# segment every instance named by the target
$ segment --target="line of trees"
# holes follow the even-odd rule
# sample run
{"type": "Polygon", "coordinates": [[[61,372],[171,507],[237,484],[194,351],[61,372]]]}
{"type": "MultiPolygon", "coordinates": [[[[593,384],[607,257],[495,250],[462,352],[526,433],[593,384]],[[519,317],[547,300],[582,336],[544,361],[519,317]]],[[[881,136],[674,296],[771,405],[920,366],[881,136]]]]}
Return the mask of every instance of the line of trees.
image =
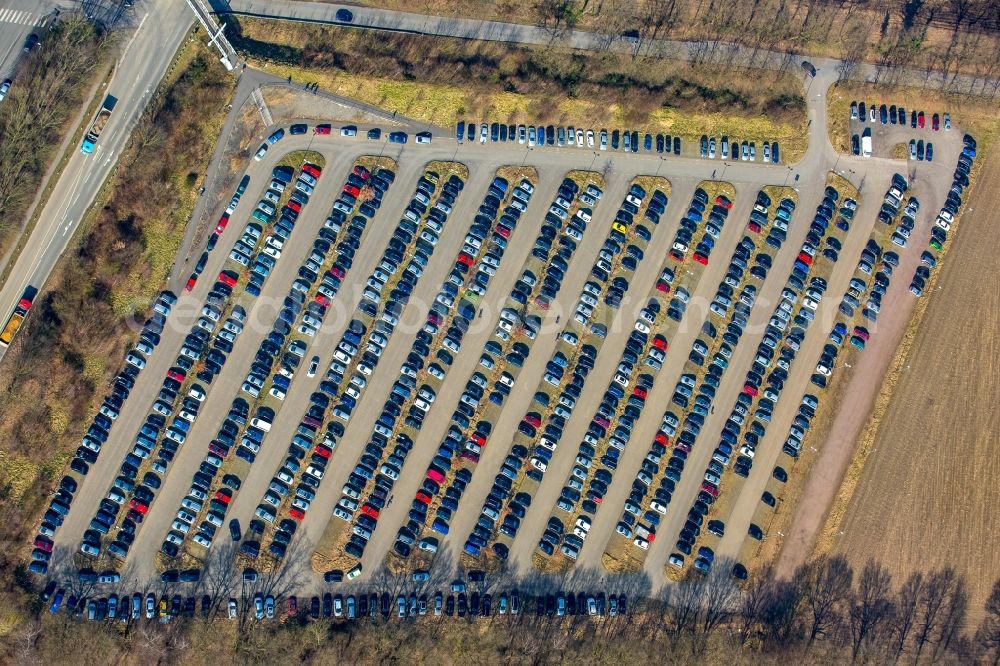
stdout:
{"type": "MultiPolygon", "coordinates": [[[[596,571],[575,571],[562,577],[536,574],[518,578],[508,570],[490,574],[482,584],[469,583],[468,593],[493,594],[494,610],[490,617],[435,618],[432,611],[434,591],[448,591],[455,563],[445,556],[435,561],[429,582],[418,584],[380,568],[363,587],[344,588],[340,593],[390,595],[390,618],[320,621],[308,619],[308,596],[299,597],[297,616],[285,618],[285,597],[297,593],[309,547],[291,549],[291,566],[269,572],[263,569],[256,584],[246,584],[233,547],[221,544],[206,563],[202,580],[195,589],[149,583],[157,594],[211,595],[217,616],[179,617],[162,625],[141,620],[97,625],[61,614],[53,617],[43,610],[8,636],[9,654],[21,663],[56,655],[73,658],[99,646],[109,661],[144,663],[154,660],[213,662],[238,659],[263,663],[292,659],[321,663],[332,660],[357,664],[420,659],[425,663],[454,663],[472,650],[481,663],[547,663],[592,658],[597,650],[606,651],[605,659],[633,663],[703,663],[707,658],[743,663],[789,661],[793,663],[1000,663],[1000,578],[996,581],[976,624],[970,621],[967,582],[951,568],[914,573],[897,582],[887,567],[871,559],[857,573],[843,555],[821,557],[799,568],[790,579],[777,579],[764,572],[740,583],[729,575],[732,562],[719,559],[709,575],[692,573],[683,581],[650,595],[648,578],[642,574],[608,577],[596,571]],[[629,612],[613,617],[536,615],[535,597],[554,594],[593,595],[599,593],[626,596],[629,612]],[[395,596],[423,595],[429,601],[427,616],[401,622],[395,616],[395,596]],[[253,598],[258,592],[278,598],[277,620],[260,623],[253,618],[253,598]],[[518,587],[523,605],[519,616],[496,614],[498,595],[518,587]],[[229,598],[236,598],[240,609],[236,621],[224,619],[229,598]]],[[[73,581],[66,592],[92,596],[96,591],[73,581]]]]}
{"type": "Polygon", "coordinates": [[[948,91],[995,95],[997,90],[985,82],[1000,77],[1000,4],[992,0],[943,0],[932,2],[917,0],[885,0],[876,3],[859,0],[753,0],[733,3],[710,0],[538,0],[533,6],[537,24],[556,39],[575,26],[602,34],[607,45],[628,39],[635,53],[652,52],[657,39],[718,40],[751,48],[751,52],[795,50],[829,53],[846,61],[844,75],[849,75],[858,62],[865,61],[878,65],[878,81],[896,83],[902,68],[923,69],[927,82],[948,91]],[[958,83],[959,73],[975,76],[977,80],[958,83]]]}

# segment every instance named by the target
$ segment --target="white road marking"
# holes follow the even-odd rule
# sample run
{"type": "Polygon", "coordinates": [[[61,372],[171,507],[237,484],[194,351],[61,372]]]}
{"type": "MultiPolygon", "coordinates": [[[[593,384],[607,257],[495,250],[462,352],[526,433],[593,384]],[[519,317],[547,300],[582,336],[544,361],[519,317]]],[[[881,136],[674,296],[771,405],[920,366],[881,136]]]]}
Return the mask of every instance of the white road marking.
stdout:
{"type": "Polygon", "coordinates": [[[20,25],[32,25],[36,22],[35,15],[27,11],[20,11],[8,8],[0,11],[0,23],[8,23],[20,25]]]}

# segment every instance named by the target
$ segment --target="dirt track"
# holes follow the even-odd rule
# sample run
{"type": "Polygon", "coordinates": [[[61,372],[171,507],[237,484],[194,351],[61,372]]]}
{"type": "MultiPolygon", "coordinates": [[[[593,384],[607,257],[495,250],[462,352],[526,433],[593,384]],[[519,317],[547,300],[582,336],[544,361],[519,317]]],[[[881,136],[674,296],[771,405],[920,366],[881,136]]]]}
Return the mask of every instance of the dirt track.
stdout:
{"type": "Polygon", "coordinates": [[[958,234],[937,283],[942,289],[933,295],[875,439],[875,444],[838,532],[834,532],[834,549],[846,553],[859,567],[871,554],[891,567],[898,579],[915,570],[925,570],[950,564],[967,577],[972,613],[977,614],[1000,568],[1000,522],[994,509],[1000,498],[998,448],[1000,444],[1000,413],[994,408],[1000,388],[1000,352],[995,331],[1000,330],[1000,276],[991,268],[995,262],[995,238],[1000,226],[994,212],[1000,204],[1000,156],[991,154],[977,185],[958,234]]]}

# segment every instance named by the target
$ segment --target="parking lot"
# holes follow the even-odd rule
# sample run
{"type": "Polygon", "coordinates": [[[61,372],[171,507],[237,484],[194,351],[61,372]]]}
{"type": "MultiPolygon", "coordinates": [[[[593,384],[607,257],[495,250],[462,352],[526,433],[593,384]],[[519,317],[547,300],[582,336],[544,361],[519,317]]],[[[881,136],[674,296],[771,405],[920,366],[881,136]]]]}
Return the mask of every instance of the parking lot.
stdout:
{"type": "Polygon", "coordinates": [[[460,565],[467,570],[567,571],[575,567],[647,572],[655,585],[689,567],[707,570],[718,554],[742,558],[761,521],[761,493],[780,494],[816,407],[807,396],[820,392],[836,369],[861,361],[867,335],[874,335],[881,293],[917,298],[911,279],[926,250],[944,195],[931,189],[963,148],[941,144],[934,162],[898,177],[888,161],[840,158],[842,178],[818,147],[796,168],[711,157],[680,157],[652,150],[626,155],[594,148],[470,142],[439,136],[425,142],[388,142],[363,128],[319,133],[284,126],[252,160],[204,255],[192,258],[187,285],[159,300],[113,394],[102,408],[41,531],[35,570],[117,570],[139,582],[157,580],[164,571],[202,571],[226,557],[260,572],[295,567],[303,595],[335,580],[364,582],[385,563],[399,573],[460,565]]]}

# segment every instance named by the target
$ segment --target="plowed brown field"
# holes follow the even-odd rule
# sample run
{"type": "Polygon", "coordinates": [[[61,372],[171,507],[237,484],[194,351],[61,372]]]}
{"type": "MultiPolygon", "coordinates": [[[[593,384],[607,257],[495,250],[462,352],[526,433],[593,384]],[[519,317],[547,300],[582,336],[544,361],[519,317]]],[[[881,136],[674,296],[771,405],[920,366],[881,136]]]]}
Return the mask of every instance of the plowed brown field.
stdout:
{"type": "Polygon", "coordinates": [[[972,613],[977,614],[1000,570],[1000,319],[1000,263],[997,259],[1000,223],[1000,152],[991,151],[938,279],[940,290],[930,296],[931,300],[876,437],[874,451],[870,454],[839,530],[833,538],[834,548],[848,555],[859,569],[871,554],[889,566],[900,578],[915,570],[927,570],[948,564],[967,577],[972,613]]]}

